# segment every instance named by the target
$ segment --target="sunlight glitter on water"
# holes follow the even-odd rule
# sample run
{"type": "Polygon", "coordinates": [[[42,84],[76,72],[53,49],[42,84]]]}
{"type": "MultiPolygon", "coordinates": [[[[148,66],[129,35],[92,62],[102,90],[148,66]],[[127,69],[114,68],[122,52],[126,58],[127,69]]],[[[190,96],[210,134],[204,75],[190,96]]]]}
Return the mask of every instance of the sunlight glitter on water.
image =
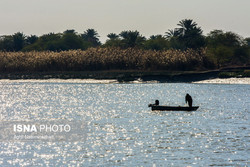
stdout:
{"type": "Polygon", "coordinates": [[[249,109],[250,89],[249,85],[229,85],[169,83],[139,84],[118,84],[60,83],[50,83],[38,82],[26,83],[22,81],[0,82],[0,110],[1,120],[51,120],[56,119],[79,120],[87,124],[87,138],[74,142],[14,142],[0,142],[0,166],[63,166],[67,165],[72,166],[162,166],[207,166],[212,165],[247,166],[248,161],[249,133],[249,109]],[[156,99],[160,99],[160,104],[179,105],[185,105],[184,97],[187,92],[191,94],[194,100],[194,105],[200,105],[199,111],[193,112],[166,112],[152,111],[146,106],[151,103],[156,99]]]}
{"type": "Polygon", "coordinates": [[[87,83],[96,84],[100,83],[101,84],[118,83],[118,81],[114,79],[99,79],[101,80],[97,79],[46,79],[42,80],[38,79],[23,79],[23,80],[21,79],[17,80],[1,79],[0,82],[15,83],[15,82],[30,83],[87,83]]]}

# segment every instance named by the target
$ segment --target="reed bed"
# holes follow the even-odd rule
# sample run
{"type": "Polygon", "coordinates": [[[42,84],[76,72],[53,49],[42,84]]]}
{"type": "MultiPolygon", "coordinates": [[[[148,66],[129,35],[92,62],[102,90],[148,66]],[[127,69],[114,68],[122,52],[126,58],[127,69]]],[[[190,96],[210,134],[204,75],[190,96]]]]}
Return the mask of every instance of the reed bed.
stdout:
{"type": "Polygon", "coordinates": [[[22,72],[60,71],[87,71],[110,70],[143,70],[147,71],[154,70],[196,70],[205,69],[207,62],[206,53],[206,49],[195,50],[189,49],[185,51],[175,50],[158,51],[146,50],[131,48],[127,49],[113,48],[90,48],[84,51],[82,50],[74,50],[58,52],[45,51],[39,52],[35,51],[29,52],[0,52],[0,72],[17,72],[24,71],[22,72]]]}

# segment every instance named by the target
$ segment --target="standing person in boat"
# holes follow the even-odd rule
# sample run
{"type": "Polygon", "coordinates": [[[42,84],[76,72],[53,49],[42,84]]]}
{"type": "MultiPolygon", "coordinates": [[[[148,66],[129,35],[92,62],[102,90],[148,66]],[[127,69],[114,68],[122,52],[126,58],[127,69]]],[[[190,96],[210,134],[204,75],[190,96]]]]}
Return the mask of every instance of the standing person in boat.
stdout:
{"type": "Polygon", "coordinates": [[[192,101],[193,101],[191,96],[188,94],[186,94],[185,100],[186,104],[188,102],[189,107],[192,107],[192,101]]]}

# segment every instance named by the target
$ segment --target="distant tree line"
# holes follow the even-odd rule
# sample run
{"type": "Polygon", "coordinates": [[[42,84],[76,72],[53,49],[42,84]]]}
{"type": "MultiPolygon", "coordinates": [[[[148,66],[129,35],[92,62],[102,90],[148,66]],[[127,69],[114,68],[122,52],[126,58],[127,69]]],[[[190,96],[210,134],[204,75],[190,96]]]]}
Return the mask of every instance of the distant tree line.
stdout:
{"type": "Polygon", "coordinates": [[[79,34],[73,30],[67,30],[62,33],[56,33],[58,34],[52,33],[46,34],[39,37],[34,35],[28,36],[27,36],[20,32],[15,33],[14,35],[2,36],[1,35],[0,42],[0,50],[13,52],[20,51],[43,51],[47,50],[52,51],[61,51],[79,49],[85,50],[90,47],[96,47],[101,45],[101,41],[100,43],[97,32],[93,29],[87,29],[83,34],[79,34]]]}
{"type": "Polygon", "coordinates": [[[107,35],[108,39],[104,44],[101,44],[97,31],[93,29],[88,29],[81,34],[76,32],[75,30],[67,30],[62,33],[51,33],[40,36],[33,35],[27,36],[19,31],[13,35],[5,35],[0,37],[0,51],[15,52],[21,51],[23,52],[30,51],[56,51],[54,52],[79,49],[84,50],[94,47],[101,47],[105,48],[110,47],[117,47],[122,49],[135,48],[148,50],[163,51],[171,49],[182,50],[193,49],[197,50],[206,48],[208,58],[218,67],[230,65],[241,65],[250,63],[250,38],[243,38],[237,34],[232,32],[225,32],[221,30],[213,30],[205,37],[201,28],[191,19],[183,19],[177,25],[178,27],[172,30],[168,30],[164,35],[153,35],[147,39],[137,31],[123,31],[119,34],[111,33],[107,35]]]}

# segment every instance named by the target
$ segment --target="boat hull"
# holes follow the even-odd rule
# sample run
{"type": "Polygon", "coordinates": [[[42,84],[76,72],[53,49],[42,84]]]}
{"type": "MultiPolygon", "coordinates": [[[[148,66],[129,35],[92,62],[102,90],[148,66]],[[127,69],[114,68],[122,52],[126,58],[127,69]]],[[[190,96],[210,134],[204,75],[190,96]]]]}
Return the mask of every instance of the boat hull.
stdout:
{"type": "Polygon", "coordinates": [[[179,106],[162,106],[156,105],[152,105],[150,106],[152,110],[167,111],[195,111],[200,107],[198,106],[187,107],[179,106]]]}

